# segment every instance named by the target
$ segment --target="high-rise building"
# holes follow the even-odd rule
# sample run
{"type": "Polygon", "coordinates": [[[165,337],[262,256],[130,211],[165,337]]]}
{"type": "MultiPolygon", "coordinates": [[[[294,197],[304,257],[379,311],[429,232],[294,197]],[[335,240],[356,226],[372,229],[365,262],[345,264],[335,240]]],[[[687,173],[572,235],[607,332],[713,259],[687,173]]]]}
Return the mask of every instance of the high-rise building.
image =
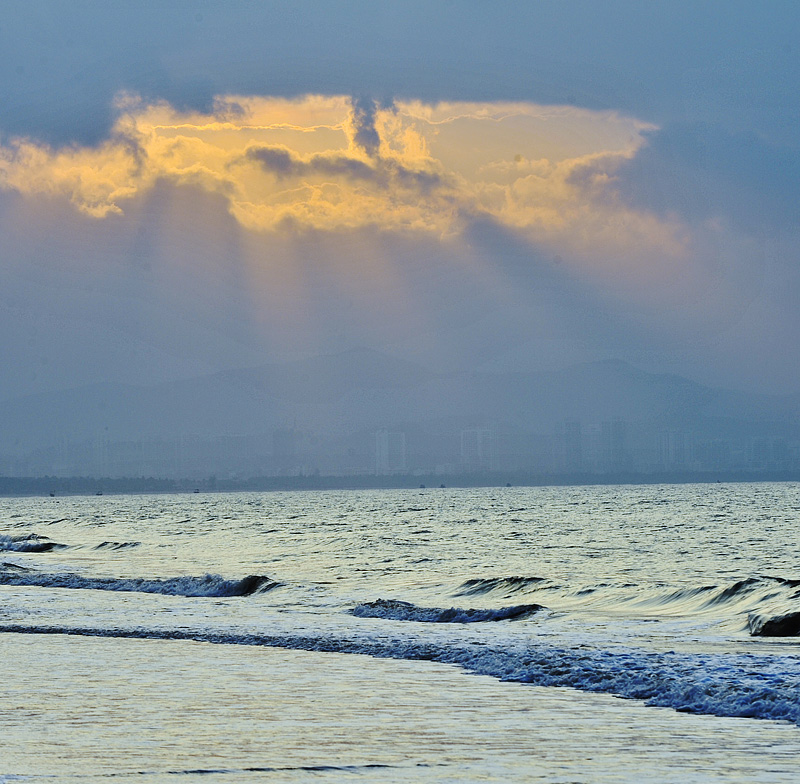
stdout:
{"type": "Polygon", "coordinates": [[[601,439],[604,469],[614,471],[626,468],[628,464],[626,442],[626,423],[621,419],[616,418],[601,423],[601,439]]]}
{"type": "Polygon", "coordinates": [[[660,465],[666,467],[673,467],[684,466],[688,460],[687,438],[685,433],[674,431],[664,431],[659,434],[658,441],[658,455],[660,465]]]}
{"type": "Polygon", "coordinates": [[[569,420],[563,423],[563,447],[564,469],[569,472],[577,472],[583,470],[583,441],[582,426],[580,421],[569,420]]]}
{"type": "Polygon", "coordinates": [[[376,474],[383,474],[397,473],[406,471],[406,438],[404,432],[393,432],[383,429],[376,432],[376,474]]]}
{"type": "Polygon", "coordinates": [[[493,430],[482,428],[461,430],[461,463],[464,469],[469,471],[496,470],[497,466],[496,445],[496,438],[493,430]]]}

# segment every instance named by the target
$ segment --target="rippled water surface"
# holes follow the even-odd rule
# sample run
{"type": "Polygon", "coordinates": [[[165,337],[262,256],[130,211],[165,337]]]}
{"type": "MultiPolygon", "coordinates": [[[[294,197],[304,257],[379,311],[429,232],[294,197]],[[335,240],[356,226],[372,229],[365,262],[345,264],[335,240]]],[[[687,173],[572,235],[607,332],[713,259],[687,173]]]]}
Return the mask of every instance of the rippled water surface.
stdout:
{"type": "Polygon", "coordinates": [[[800,486],[794,484],[458,489],[0,499],[0,643],[6,675],[0,686],[0,780],[86,781],[131,775],[143,780],[295,781],[363,777],[378,781],[642,781],[704,781],[792,781],[791,757],[800,751],[800,614],[800,486]]]}

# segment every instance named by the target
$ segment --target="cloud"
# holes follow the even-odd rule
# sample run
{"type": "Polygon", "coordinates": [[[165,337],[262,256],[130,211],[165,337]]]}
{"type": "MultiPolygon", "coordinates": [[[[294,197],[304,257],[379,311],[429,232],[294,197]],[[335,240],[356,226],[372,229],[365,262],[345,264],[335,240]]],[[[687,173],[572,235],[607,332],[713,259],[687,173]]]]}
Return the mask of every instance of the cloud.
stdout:
{"type": "MultiPolygon", "coordinates": [[[[791,367],[798,296],[798,148],[800,48],[795,41],[800,4],[730,1],[724,7],[681,0],[657,5],[625,0],[572,3],[433,4],[421,2],[369,5],[319,1],[312,16],[281,12],[271,3],[213,5],[177,0],[151,13],[137,5],[64,3],[36,0],[10,9],[0,24],[0,212],[6,211],[4,259],[19,256],[37,276],[48,258],[78,265],[88,236],[98,249],[85,286],[119,272],[118,302],[127,302],[130,270],[172,270],[168,284],[158,280],[155,291],[180,292],[195,265],[237,258],[237,246],[248,246],[246,292],[285,292],[291,280],[324,280],[309,301],[276,296],[254,308],[254,314],[308,312],[326,326],[306,334],[357,334],[356,319],[325,299],[329,289],[375,313],[361,334],[376,335],[386,322],[410,324],[415,313],[386,314],[400,299],[424,302],[433,342],[476,311],[471,336],[496,334],[498,343],[513,343],[532,324],[540,330],[553,273],[589,292],[643,333],[672,336],[663,341],[702,368],[725,365],[730,376],[758,378],[745,354],[760,355],[766,385],[781,364],[791,367]],[[495,313],[480,308],[487,291],[506,279],[514,282],[499,308],[527,315],[493,332],[495,313]],[[79,234],[75,244],[57,242],[32,256],[25,249],[54,232],[48,216],[79,234]],[[167,235],[160,253],[149,252],[155,225],[167,235]],[[406,244],[380,262],[382,243],[406,244]],[[398,296],[395,288],[412,269],[417,278],[398,296]],[[19,223],[15,253],[10,252],[8,226],[19,223]],[[231,240],[225,247],[212,246],[216,231],[231,240]],[[175,237],[165,226],[173,219],[183,234],[175,237]],[[320,260],[316,267],[304,266],[308,254],[320,260]],[[203,236],[202,248],[186,237],[203,236]]],[[[565,319],[611,345],[622,331],[570,316],[569,309],[592,310],[590,302],[563,293],[565,319]]],[[[63,366],[75,369],[92,360],[91,350],[78,359],[62,341],[63,366]]],[[[218,303],[204,300],[177,320],[190,325],[218,303]]],[[[276,319],[269,325],[281,341],[300,331],[276,319]]],[[[15,312],[48,312],[20,297],[15,312]]],[[[88,294],[75,320],[99,304],[88,294]]],[[[218,356],[233,356],[234,339],[225,339],[218,356]]],[[[154,336],[180,331],[169,319],[154,336]]],[[[201,291],[222,291],[212,274],[201,291]]],[[[428,339],[410,328],[409,346],[428,339]]],[[[118,309],[115,305],[97,324],[109,325],[118,309]]],[[[53,300],[58,305],[63,287],[53,283],[53,300]]],[[[589,340],[576,329],[571,346],[589,340]]],[[[48,354],[44,337],[32,354],[48,354]]],[[[69,326],[52,330],[67,340],[69,326]]],[[[28,326],[17,331],[22,347],[28,326]]],[[[468,357],[473,340],[459,349],[468,357]]]]}
{"type": "MultiPolygon", "coordinates": [[[[783,239],[766,254],[762,243],[707,215],[702,219],[631,196],[630,185],[640,156],[653,154],[659,132],[649,124],[615,113],[515,102],[397,102],[376,106],[371,122],[380,142],[371,154],[353,140],[353,102],[348,96],[309,96],[293,99],[240,95],[217,96],[209,111],[191,111],[121,93],[112,134],[96,145],[52,145],[22,137],[0,144],[0,209],[7,262],[1,289],[8,301],[7,332],[16,341],[13,361],[24,367],[22,346],[32,321],[23,312],[50,314],[29,350],[51,366],[31,370],[28,389],[55,377],[77,379],[86,367],[134,381],[150,363],[161,364],[160,378],[175,372],[156,347],[170,335],[168,352],[191,369],[259,362],[260,352],[325,351],[365,345],[464,368],[486,361],[554,364],[606,355],[641,357],[681,356],[676,364],[760,384],[791,376],[785,358],[796,330],[797,275],[787,271],[797,248],[783,239]],[[761,352],[757,373],[741,362],[742,347],[757,353],[770,333],[777,345],[761,352]],[[138,361],[124,359],[125,334],[138,346],[138,361]],[[93,359],[92,331],[109,335],[93,359]],[[195,332],[206,347],[190,345],[195,332]]],[[[731,155],[705,167],[719,177],[738,173],[731,155]]]]}
{"type": "Polygon", "coordinates": [[[800,14],[797,3],[757,3],[733,0],[724,5],[683,0],[660,4],[623,0],[542,3],[514,0],[500,4],[432,4],[416,1],[380,5],[318,1],[311,16],[286,12],[272,3],[197,4],[194,0],[176,0],[155,9],[122,3],[62,3],[55,0],[38,0],[8,8],[0,29],[0,129],[7,134],[36,137],[56,146],[72,142],[93,145],[107,137],[115,120],[109,104],[117,90],[134,90],[151,102],[163,100],[183,110],[208,112],[216,95],[267,93],[287,97],[310,93],[351,94],[382,98],[415,96],[432,105],[442,101],[521,101],[539,104],[573,104],[596,110],[616,109],[664,125],[672,121],[715,122],[792,139],[800,113],[794,75],[800,66],[800,50],[795,40],[800,14]]]}
{"type": "Polygon", "coordinates": [[[377,169],[370,166],[363,161],[340,154],[326,155],[314,155],[305,160],[293,155],[288,149],[279,147],[258,147],[249,147],[245,155],[246,159],[256,161],[267,171],[276,175],[280,178],[298,178],[306,176],[321,175],[332,177],[343,177],[357,180],[378,181],[379,173],[377,169]]]}
{"type": "Polygon", "coordinates": [[[379,153],[380,139],[375,124],[377,107],[373,100],[365,98],[355,98],[353,102],[349,125],[352,142],[355,146],[363,150],[367,156],[374,157],[379,153]]]}
{"type": "Polygon", "coordinates": [[[733,132],[718,125],[696,124],[672,124],[662,129],[645,132],[646,143],[635,157],[625,162],[619,170],[619,190],[625,201],[633,207],[661,214],[673,213],[692,223],[722,218],[747,231],[762,231],[796,227],[800,221],[800,151],[797,147],[772,142],[753,132],[733,132]]]}
{"type": "Polygon", "coordinates": [[[512,253],[541,285],[542,274],[534,259],[549,259],[565,274],[608,297],[650,314],[712,329],[714,323],[730,323],[745,307],[753,287],[744,244],[731,243],[729,234],[629,199],[623,186],[654,127],[620,114],[518,103],[427,103],[415,101],[376,106],[368,118],[348,96],[306,96],[292,100],[255,96],[218,96],[211,112],[183,111],[163,102],[153,104],[124,93],[116,101],[118,117],[110,137],[97,146],[52,147],[22,138],[0,147],[0,188],[16,191],[33,201],[68,202],[95,220],[122,215],[150,193],[163,186],[206,192],[244,231],[270,235],[270,242],[317,232],[342,235],[370,231],[471,243],[493,225],[504,239],[493,244],[489,257],[501,257],[497,246],[527,247],[527,254],[512,253]],[[378,138],[367,150],[357,139],[354,121],[378,138]]]}
{"type": "Polygon", "coordinates": [[[184,111],[163,102],[152,104],[127,93],[116,99],[118,117],[110,137],[98,145],[54,148],[27,138],[15,139],[0,148],[0,186],[27,194],[67,199],[83,212],[98,217],[124,212],[125,202],[163,180],[179,185],[197,186],[226,198],[231,214],[248,229],[271,231],[289,226],[328,230],[373,225],[389,230],[430,231],[440,236],[460,232],[464,221],[480,214],[527,233],[530,239],[576,255],[596,253],[598,247],[620,256],[652,249],[680,255],[682,243],[670,223],[629,207],[613,196],[612,180],[619,165],[634,155],[649,125],[616,114],[519,103],[449,103],[395,102],[387,106],[343,96],[307,96],[292,100],[251,96],[217,96],[210,112],[184,111]]]}

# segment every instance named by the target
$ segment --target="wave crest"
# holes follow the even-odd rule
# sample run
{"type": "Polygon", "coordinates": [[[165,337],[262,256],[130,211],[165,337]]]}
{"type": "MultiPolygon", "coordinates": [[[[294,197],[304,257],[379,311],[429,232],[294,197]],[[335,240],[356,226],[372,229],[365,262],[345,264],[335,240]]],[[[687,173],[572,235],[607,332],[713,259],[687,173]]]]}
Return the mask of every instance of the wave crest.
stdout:
{"type": "Polygon", "coordinates": [[[381,618],[395,620],[435,623],[463,623],[486,622],[520,619],[531,615],[544,608],[536,603],[496,609],[427,608],[417,606],[411,603],[398,600],[379,599],[375,601],[356,605],[351,612],[355,617],[370,618],[381,618]]]}
{"type": "Polygon", "coordinates": [[[771,617],[755,614],[751,614],[748,619],[748,628],[752,636],[767,636],[778,637],[797,636],[800,632],[800,612],[792,612],[771,617]]]}
{"type": "Polygon", "coordinates": [[[280,584],[262,575],[250,575],[238,580],[228,580],[219,575],[209,574],[200,577],[186,576],[159,579],[86,577],[71,573],[44,573],[27,571],[23,572],[7,570],[0,572],[0,585],[35,587],[101,590],[123,592],[137,592],[190,597],[228,597],[247,596],[257,593],[262,593],[276,587],[280,584]]]}
{"type": "Polygon", "coordinates": [[[539,577],[509,576],[511,577],[485,578],[478,578],[466,580],[459,586],[454,594],[456,596],[482,595],[494,592],[500,592],[507,594],[520,592],[532,588],[538,588],[543,583],[548,583],[547,578],[539,577]]]}
{"type": "Polygon", "coordinates": [[[746,577],[731,584],[696,586],[684,588],[664,594],[659,594],[636,601],[638,606],[658,607],[673,612],[718,612],[723,611],[727,614],[749,616],[751,632],[754,627],[753,617],[757,617],[766,622],[766,616],[788,615],[798,609],[797,601],[800,596],[798,589],[799,581],[771,576],[746,577]]]}
{"type": "Polygon", "coordinates": [[[105,541],[92,548],[96,550],[116,550],[132,548],[139,546],[142,542],[135,541],[125,542],[105,541]]]}
{"type": "Polygon", "coordinates": [[[57,549],[63,549],[68,546],[54,542],[47,537],[34,534],[27,535],[14,537],[5,535],[0,535],[0,551],[14,552],[35,553],[48,552],[57,549]]]}
{"type": "Polygon", "coordinates": [[[496,599],[520,594],[530,599],[545,594],[547,606],[555,611],[588,610],[603,613],[620,613],[637,617],[644,611],[648,616],[714,616],[725,622],[748,623],[751,635],[780,636],[800,635],[800,628],[793,632],[792,619],[794,613],[800,613],[800,580],[768,575],[757,575],[729,582],[677,586],[661,583],[645,584],[614,582],[601,582],[585,585],[561,585],[542,577],[515,576],[469,579],[459,585],[453,596],[489,595],[496,599]]]}

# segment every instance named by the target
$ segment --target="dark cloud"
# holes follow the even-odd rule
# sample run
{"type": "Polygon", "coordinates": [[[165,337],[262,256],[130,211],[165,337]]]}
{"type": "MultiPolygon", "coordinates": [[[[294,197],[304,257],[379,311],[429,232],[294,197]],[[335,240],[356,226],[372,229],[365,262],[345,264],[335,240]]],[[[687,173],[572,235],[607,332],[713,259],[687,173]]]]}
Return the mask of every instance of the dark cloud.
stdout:
{"type": "MultiPolygon", "coordinates": [[[[108,133],[113,95],[119,90],[139,91],[146,99],[165,99],[179,107],[211,111],[216,94],[297,95],[307,93],[340,94],[380,97],[385,105],[397,96],[436,100],[526,100],[624,111],[660,124],[676,121],[718,122],[791,140],[800,119],[800,97],[796,89],[800,52],[795,33],[800,25],[800,5],[795,3],[709,2],[686,0],[657,4],[628,0],[549,3],[528,2],[433,4],[419,0],[382,4],[317,0],[311,14],[283,4],[238,2],[204,5],[200,15],[195,0],[181,0],[161,5],[115,2],[60,3],[55,0],[34,0],[5,9],[0,30],[0,133],[29,135],[52,142],[96,142],[108,133]]],[[[357,104],[362,117],[360,142],[369,152],[377,141],[369,123],[373,104],[365,99],[357,104]]]]}
{"type": "Polygon", "coordinates": [[[675,213],[691,223],[721,216],[747,231],[794,227],[800,223],[800,149],[770,143],[754,133],[733,133],[721,127],[702,124],[675,124],[650,134],[646,146],[618,172],[618,185],[621,193],[633,205],[660,213],[675,213]]]}
{"type": "Polygon", "coordinates": [[[243,118],[246,114],[246,109],[238,102],[224,99],[220,97],[215,97],[213,104],[213,112],[216,117],[221,120],[231,121],[243,118]]]}
{"type": "Polygon", "coordinates": [[[412,170],[399,164],[392,162],[385,162],[384,165],[388,166],[391,172],[393,172],[398,183],[403,187],[414,188],[423,192],[427,192],[443,184],[443,180],[441,176],[435,172],[412,170]]]}
{"type": "Polygon", "coordinates": [[[353,141],[371,157],[375,157],[379,153],[380,139],[375,126],[375,119],[376,105],[374,100],[361,97],[353,99],[352,119],[354,130],[353,141]]]}
{"type": "Polygon", "coordinates": [[[294,156],[286,148],[270,147],[253,147],[248,150],[246,155],[247,159],[260,163],[264,169],[280,177],[298,176],[306,170],[307,166],[294,156]]]}
{"type": "Polygon", "coordinates": [[[264,169],[280,178],[299,177],[317,174],[332,176],[337,176],[383,183],[381,175],[376,169],[359,160],[343,155],[313,155],[307,160],[303,160],[286,149],[281,147],[260,146],[250,148],[246,154],[246,159],[258,162],[264,169]]]}
{"type": "Polygon", "coordinates": [[[322,174],[334,176],[341,176],[356,179],[379,181],[380,177],[377,171],[363,162],[343,155],[328,156],[316,155],[311,157],[310,161],[307,165],[310,170],[322,174]]]}
{"type": "Polygon", "coordinates": [[[281,178],[299,177],[313,175],[319,175],[339,177],[370,182],[382,187],[388,187],[390,183],[405,188],[427,192],[442,183],[441,177],[433,172],[411,170],[390,159],[377,159],[370,165],[361,160],[340,154],[331,155],[315,154],[304,160],[282,147],[266,146],[250,147],[245,156],[248,160],[257,161],[265,170],[281,178]]]}

